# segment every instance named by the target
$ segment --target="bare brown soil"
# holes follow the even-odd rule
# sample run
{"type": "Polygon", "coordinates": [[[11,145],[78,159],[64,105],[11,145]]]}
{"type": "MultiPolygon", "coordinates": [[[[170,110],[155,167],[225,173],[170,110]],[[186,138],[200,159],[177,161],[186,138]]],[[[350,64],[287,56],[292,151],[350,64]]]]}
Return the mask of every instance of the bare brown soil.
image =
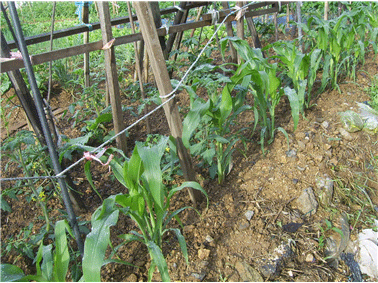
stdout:
{"type": "MultiPolygon", "coordinates": [[[[274,142],[266,147],[267,152],[264,157],[257,142],[250,142],[246,149],[240,143],[234,157],[234,167],[222,185],[218,185],[216,180],[211,180],[205,170],[196,169],[209,196],[209,208],[204,202],[199,206],[200,217],[192,210],[186,210],[180,215],[184,225],[183,232],[188,245],[189,265],[186,264],[174,235],[167,235],[163,247],[172,281],[245,281],[238,267],[242,261],[257,269],[263,260],[269,257],[280,244],[291,240],[294,244],[293,253],[283,266],[277,276],[265,277],[264,281],[348,281],[351,275],[347,266],[341,261],[337,269],[330,267],[324,260],[324,252],[319,247],[320,228],[326,219],[332,219],[337,212],[352,214],[361,207],[357,204],[349,206],[344,203],[337,183],[331,207],[320,207],[314,216],[302,215],[297,208],[295,200],[307,187],[315,187],[316,177],[327,175],[334,179],[341,179],[348,185],[356,172],[368,175],[371,180],[370,186],[375,193],[369,195],[374,205],[378,205],[377,188],[377,172],[369,170],[368,164],[372,156],[378,156],[377,137],[363,131],[352,133],[352,140],[345,140],[338,130],[341,126],[339,112],[358,108],[355,103],[370,100],[364,89],[371,82],[359,72],[356,82],[344,82],[340,84],[341,93],[334,91],[325,91],[314,101],[315,105],[306,112],[306,117],[300,119],[298,127],[294,133],[288,100],[283,100],[277,112],[277,125],[285,128],[289,135],[289,149],[297,151],[296,157],[287,157],[288,147],[283,133],[277,133],[274,142]],[[297,231],[293,232],[283,228],[285,224],[304,223],[297,231]],[[249,222],[245,215],[246,211],[254,211],[249,222]]],[[[103,267],[102,281],[146,281],[150,259],[146,248],[139,243],[131,243],[120,248],[117,256],[141,268],[135,268],[113,263],[103,267]]],[[[41,213],[34,202],[27,203],[24,197],[20,196],[18,201],[11,200],[12,213],[1,212],[1,232],[3,241],[16,234],[30,223],[34,223],[33,233],[37,233],[44,223],[40,218],[41,213]]],[[[93,212],[101,205],[101,201],[90,187],[85,177],[83,164],[74,168],[71,175],[77,183],[88,211],[80,214],[81,219],[89,220],[93,212]]],[[[100,165],[92,164],[93,180],[103,198],[126,191],[119,183],[110,178],[111,173],[100,165]]],[[[31,260],[14,251],[2,257],[2,263],[15,263],[27,273],[36,272],[31,260]]],[[[110,228],[113,247],[121,242],[116,236],[137,228],[130,219],[121,216],[117,226],[110,228]]],[[[154,133],[169,135],[163,110],[158,110],[152,117],[154,133]]],[[[131,152],[135,141],[144,140],[146,136],[145,124],[141,123],[129,132],[128,147],[131,152]]],[[[67,119],[59,120],[58,126],[63,133],[72,139],[81,135],[79,126],[73,129],[67,119]]],[[[67,107],[71,100],[70,95],[62,90],[55,92],[51,106],[67,107]]],[[[51,219],[56,222],[59,218],[58,209],[64,209],[61,200],[52,198],[48,204],[51,219]]],[[[370,54],[366,64],[361,69],[372,75],[378,72],[378,60],[370,54]]],[[[186,192],[181,192],[173,201],[173,209],[188,205],[189,198],[186,192]]],[[[21,170],[13,165],[4,173],[6,159],[2,159],[2,177],[20,176],[21,170]]],[[[246,112],[240,118],[240,126],[252,126],[253,112],[246,112]]],[[[358,221],[351,233],[352,241],[366,224],[358,221]]],[[[183,93],[178,96],[178,105],[188,105],[188,98],[183,93]]],[[[125,124],[131,124],[136,118],[125,112],[125,124]]],[[[19,122],[21,114],[17,112],[11,117],[10,124],[19,122]]],[[[157,271],[152,280],[161,281],[157,271]]],[[[5,188],[13,184],[5,183],[1,186],[5,188]]],[[[124,98],[123,105],[131,102],[124,98]]],[[[178,178],[175,182],[182,183],[182,179],[178,178]]],[[[251,130],[245,135],[252,135],[251,130]]],[[[177,223],[171,224],[178,227],[177,223]]]]}

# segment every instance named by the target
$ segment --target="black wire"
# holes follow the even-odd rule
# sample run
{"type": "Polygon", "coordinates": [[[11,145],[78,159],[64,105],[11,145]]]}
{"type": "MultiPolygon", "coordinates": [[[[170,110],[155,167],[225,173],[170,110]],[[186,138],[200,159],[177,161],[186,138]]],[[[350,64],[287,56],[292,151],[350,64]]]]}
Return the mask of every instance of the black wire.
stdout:
{"type": "Polygon", "coordinates": [[[2,2],[0,2],[1,4],[1,9],[3,13],[5,19],[7,23],[9,29],[11,33],[16,46],[19,51],[20,47],[19,49],[19,43],[18,43],[16,35],[14,31],[11,23],[6,12],[6,7],[5,9],[2,2]]]}

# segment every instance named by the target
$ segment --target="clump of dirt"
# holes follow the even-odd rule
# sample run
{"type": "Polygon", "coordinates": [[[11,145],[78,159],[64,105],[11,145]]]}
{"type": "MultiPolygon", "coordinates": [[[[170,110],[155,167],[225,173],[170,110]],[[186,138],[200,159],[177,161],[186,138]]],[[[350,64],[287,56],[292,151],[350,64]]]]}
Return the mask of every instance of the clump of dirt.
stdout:
{"type": "MultiPolygon", "coordinates": [[[[371,159],[378,156],[377,136],[361,131],[345,136],[341,130],[339,112],[357,108],[356,103],[370,100],[364,89],[369,85],[368,79],[358,73],[356,82],[340,82],[341,94],[337,91],[327,91],[321,94],[299,122],[297,129],[294,133],[287,100],[282,102],[277,112],[277,125],[286,129],[289,135],[289,146],[283,133],[277,133],[274,142],[266,147],[266,156],[262,155],[260,145],[251,142],[245,149],[240,143],[235,155],[233,168],[223,184],[219,185],[216,179],[211,180],[206,172],[196,168],[201,174],[202,184],[209,196],[209,206],[202,202],[198,208],[200,216],[193,210],[185,210],[180,217],[184,226],[182,230],[188,246],[189,264],[186,264],[174,235],[167,235],[164,239],[163,251],[167,260],[170,276],[173,281],[307,281],[348,281],[352,273],[342,260],[337,267],[331,267],[325,260],[324,250],[320,245],[320,238],[329,236],[320,229],[326,220],[336,219],[339,213],[344,212],[351,216],[362,207],[359,203],[347,204],[341,190],[343,186],[351,186],[352,179],[356,174],[368,176],[367,193],[373,205],[378,207],[377,184],[377,171],[368,166],[371,159]],[[318,204],[315,211],[304,214],[297,200],[306,188],[312,187],[318,199],[317,178],[327,177],[336,181],[334,194],[329,205],[318,204]],[[273,259],[280,249],[283,256],[280,260],[273,259]]],[[[113,263],[106,265],[102,271],[103,281],[146,281],[150,260],[147,250],[142,244],[134,242],[120,248],[117,253],[120,258],[140,268],[113,263]]],[[[35,222],[32,233],[38,233],[44,222],[36,219],[42,215],[34,202],[27,203],[21,196],[18,201],[11,200],[12,212],[1,214],[1,232],[4,240],[17,233],[31,221],[35,222]]],[[[89,211],[80,215],[80,220],[89,220],[93,213],[102,202],[90,187],[85,177],[83,165],[78,165],[71,174],[89,211]]],[[[103,198],[126,191],[111,175],[108,169],[93,163],[91,169],[94,183],[103,198]]],[[[36,272],[30,260],[15,250],[2,257],[2,262],[15,263],[27,273],[36,272]]],[[[116,236],[137,228],[131,220],[122,216],[115,227],[111,227],[111,240],[114,247],[122,241],[116,236]]],[[[153,114],[154,133],[170,134],[162,109],[153,114]]],[[[130,152],[136,141],[141,140],[146,136],[146,128],[143,123],[130,131],[128,141],[130,152]]],[[[172,201],[172,210],[188,205],[189,198],[186,192],[180,192],[172,201]]],[[[378,60],[371,55],[363,69],[371,75],[378,72],[378,60]]],[[[63,205],[54,197],[49,204],[50,213],[53,220],[59,219],[58,209],[63,205]]],[[[79,136],[81,131],[73,132],[70,124],[60,120],[59,125],[63,133],[72,138],[79,136]]],[[[353,218],[351,239],[355,239],[358,232],[367,225],[353,218]]],[[[250,126],[253,122],[253,112],[246,112],[240,118],[239,124],[250,126]]],[[[17,176],[21,173],[14,167],[9,167],[9,171],[3,172],[3,176],[17,176]]],[[[186,96],[179,94],[177,103],[185,107],[189,103],[186,96]]],[[[125,120],[130,124],[137,119],[126,111],[125,120]]],[[[152,280],[160,282],[160,275],[156,271],[152,280]]],[[[69,94],[63,92],[58,96],[64,100],[69,94]]],[[[129,106],[130,101],[124,98],[122,103],[129,106]]],[[[3,190],[13,184],[2,184],[3,190]]],[[[180,183],[183,179],[179,178],[175,181],[180,183]]],[[[173,222],[172,226],[181,227],[173,222]]],[[[3,169],[6,161],[2,160],[3,169]]]]}

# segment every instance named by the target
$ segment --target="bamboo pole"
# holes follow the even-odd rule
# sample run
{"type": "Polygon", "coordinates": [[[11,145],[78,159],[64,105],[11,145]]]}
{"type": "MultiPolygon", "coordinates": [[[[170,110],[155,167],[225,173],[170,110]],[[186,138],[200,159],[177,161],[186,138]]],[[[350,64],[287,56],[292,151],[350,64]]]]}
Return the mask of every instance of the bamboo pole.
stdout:
{"type": "MultiPolygon", "coordinates": [[[[236,24],[237,26],[237,36],[242,39],[244,39],[244,16],[245,15],[241,16],[239,20],[238,19],[236,24]]],[[[238,64],[241,64],[241,58],[239,54],[238,53],[237,60],[238,64]]],[[[241,1],[237,1],[239,2],[236,2],[239,7],[241,7],[243,6],[243,2],[241,1]]]]}
{"type": "MultiPolygon", "coordinates": [[[[85,52],[84,55],[84,76],[85,80],[84,83],[85,87],[89,87],[90,85],[90,67],[89,69],[90,63],[90,57],[89,52],[85,52]]],[[[82,19],[83,17],[83,23],[88,24],[89,24],[89,6],[88,2],[84,2],[82,19]]],[[[89,42],[89,31],[85,31],[83,37],[84,44],[90,43],[89,42]]]]}

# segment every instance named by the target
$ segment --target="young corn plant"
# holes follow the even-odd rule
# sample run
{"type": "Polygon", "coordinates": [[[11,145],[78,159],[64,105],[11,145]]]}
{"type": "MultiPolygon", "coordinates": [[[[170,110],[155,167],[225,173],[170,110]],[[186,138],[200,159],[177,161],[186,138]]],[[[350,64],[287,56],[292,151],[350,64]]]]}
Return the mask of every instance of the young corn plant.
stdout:
{"type": "MultiPolygon", "coordinates": [[[[228,41],[230,41],[238,52],[241,57],[244,61],[238,68],[235,74],[231,79],[232,83],[226,85],[224,92],[230,93],[237,85],[248,86],[249,91],[254,95],[254,105],[253,107],[255,116],[254,131],[258,123],[261,125],[260,142],[263,153],[265,155],[264,144],[265,139],[268,138],[268,144],[273,141],[276,129],[280,131],[288,138],[286,132],[282,127],[275,128],[275,110],[282,96],[290,90],[290,88],[282,89],[280,79],[276,76],[277,68],[277,64],[270,64],[266,58],[264,58],[260,49],[252,49],[247,42],[238,38],[227,38],[221,41],[223,55],[228,41]]],[[[292,105],[292,112],[294,109],[292,105]]]]}
{"type": "Polygon", "coordinates": [[[163,183],[161,165],[161,159],[167,146],[168,137],[161,139],[157,144],[147,148],[141,143],[137,143],[130,158],[122,164],[113,159],[110,164],[115,176],[128,190],[127,194],[114,195],[104,200],[103,205],[98,208],[92,216],[92,232],[87,236],[84,247],[83,268],[84,281],[100,281],[100,274],[101,266],[111,261],[124,262],[119,260],[104,260],[105,252],[110,240],[110,226],[116,225],[120,211],[129,216],[136,224],[140,231],[131,231],[127,234],[118,235],[125,240],[123,244],[133,241],[138,241],[146,245],[152,260],[147,279],[151,281],[153,273],[157,267],[163,281],[170,281],[167,265],[162,250],[162,237],[166,232],[171,231],[175,233],[186,261],[188,262],[187,248],[185,240],[179,229],[167,227],[174,217],[181,224],[177,214],[190,207],[183,207],[173,212],[169,212],[170,202],[173,195],[184,188],[190,187],[200,191],[207,195],[197,182],[185,182],[180,186],[169,190],[163,183]]]}
{"type": "MultiPolygon", "coordinates": [[[[322,57],[321,50],[319,49],[313,49],[309,54],[304,54],[291,42],[275,42],[272,46],[277,55],[281,62],[279,65],[283,70],[282,74],[286,75],[291,81],[297,95],[295,99],[299,106],[301,114],[304,115],[304,109],[310,107],[311,95],[311,91],[315,81],[317,72],[319,68],[322,57]]],[[[294,103],[289,96],[290,104],[294,103]]],[[[296,129],[297,123],[294,124],[294,129],[296,129]]]]}
{"type": "Polygon", "coordinates": [[[211,92],[207,101],[198,97],[195,93],[195,86],[186,88],[191,96],[191,108],[184,120],[183,125],[183,134],[182,139],[185,146],[190,149],[191,154],[198,156],[202,159],[204,163],[208,164],[211,178],[214,178],[217,173],[218,177],[218,184],[223,182],[232,165],[232,155],[235,150],[235,143],[239,140],[238,133],[231,132],[233,126],[238,115],[244,111],[252,107],[244,104],[246,91],[241,89],[235,97],[232,97],[230,92],[226,85],[223,89],[222,94],[218,95],[216,91],[211,92]],[[193,144],[189,143],[192,138],[196,142],[193,144]],[[217,159],[214,163],[214,155],[217,159]]]}

